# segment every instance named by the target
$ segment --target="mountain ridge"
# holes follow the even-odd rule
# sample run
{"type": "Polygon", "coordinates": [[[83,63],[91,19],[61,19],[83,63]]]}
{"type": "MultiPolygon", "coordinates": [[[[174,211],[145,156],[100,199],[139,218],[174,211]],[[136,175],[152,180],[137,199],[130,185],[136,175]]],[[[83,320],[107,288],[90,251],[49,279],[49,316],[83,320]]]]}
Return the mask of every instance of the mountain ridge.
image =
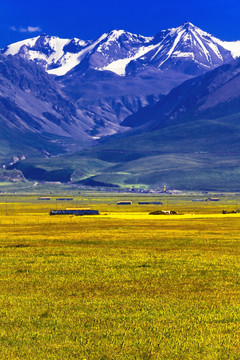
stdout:
{"type": "Polygon", "coordinates": [[[110,71],[122,76],[127,76],[149,65],[159,69],[167,70],[171,66],[170,60],[176,63],[180,60],[186,62],[193,61],[197,68],[188,71],[196,73],[200,69],[205,68],[205,71],[220,65],[240,56],[240,41],[231,42],[223,41],[200,29],[188,21],[178,27],[160,31],[155,36],[147,37],[129,32],[124,30],[113,30],[108,33],[103,34],[94,40],[82,40],[77,38],[69,39],[62,39],[56,36],[51,36],[44,34],[12,44],[3,49],[2,53],[6,55],[14,55],[18,54],[23,57],[37,62],[43,65],[50,74],[58,76],[64,76],[76,67],[87,61],[89,68],[99,71],[110,71]]]}

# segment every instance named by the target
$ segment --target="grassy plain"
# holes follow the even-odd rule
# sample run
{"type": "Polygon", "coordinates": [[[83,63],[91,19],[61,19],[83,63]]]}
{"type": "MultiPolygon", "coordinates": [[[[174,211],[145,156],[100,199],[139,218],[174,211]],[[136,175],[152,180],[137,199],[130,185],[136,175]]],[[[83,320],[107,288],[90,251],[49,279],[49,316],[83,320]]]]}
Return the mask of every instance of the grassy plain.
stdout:
{"type": "Polygon", "coordinates": [[[136,205],[143,197],[118,194],[104,196],[97,194],[78,195],[73,202],[39,201],[36,196],[1,196],[0,201],[0,359],[55,359],[117,360],[194,359],[240,359],[240,214],[221,215],[222,209],[235,210],[238,205],[238,197],[224,195],[218,203],[192,202],[192,197],[164,196],[145,196],[144,200],[162,200],[163,206],[146,205],[142,206],[136,205]],[[81,217],[67,216],[49,216],[49,209],[72,207],[89,206],[100,211],[101,215],[81,217]],[[149,212],[159,208],[179,211],[180,216],[150,216],[149,212]],[[133,206],[116,206],[116,201],[133,199],[133,206]]]}

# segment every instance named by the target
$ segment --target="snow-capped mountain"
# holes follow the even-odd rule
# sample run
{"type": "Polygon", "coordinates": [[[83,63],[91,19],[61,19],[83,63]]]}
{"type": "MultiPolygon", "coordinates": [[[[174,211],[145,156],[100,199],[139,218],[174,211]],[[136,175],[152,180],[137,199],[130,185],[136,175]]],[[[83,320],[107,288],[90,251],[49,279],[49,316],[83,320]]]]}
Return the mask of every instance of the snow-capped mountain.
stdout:
{"type": "Polygon", "coordinates": [[[8,55],[14,55],[18,54],[22,57],[28,60],[32,60],[41,65],[50,73],[57,73],[57,75],[61,75],[69,71],[74,66],[78,65],[79,61],[77,61],[80,55],[89,44],[90,43],[76,38],[71,39],[60,39],[59,37],[42,34],[40,36],[25,40],[14,43],[10,45],[2,51],[3,54],[8,55]],[[59,69],[59,67],[62,71],[58,73],[57,70],[51,70],[54,69],[59,69]]]}
{"type": "Polygon", "coordinates": [[[85,41],[77,38],[69,39],[64,39],[54,36],[42,35],[15,43],[2,50],[2,55],[18,55],[26,60],[32,61],[43,67],[49,75],[53,75],[56,81],[61,83],[66,94],[71,97],[85,118],[85,122],[90,124],[89,129],[91,135],[99,137],[112,134],[126,129],[119,125],[124,119],[143,107],[157,101],[164,95],[184,81],[221,65],[227,63],[240,56],[240,41],[232,42],[222,41],[207,33],[187,21],[179,27],[162,31],[151,37],[146,37],[121,30],[115,30],[105,33],[95,40],[89,40],[85,41]]]}
{"type": "Polygon", "coordinates": [[[18,54],[27,59],[32,60],[43,65],[48,73],[59,76],[64,75],[75,67],[88,59],[89,67],[95,69],[103,70],[112,63],[120,59],[130,59],[136,57],[136,54],[143,54],[142,50],[152,39],[120,30],[114,30],[109,33],[104,34],[94,41],[86,41],[75,38],[73,39],[61,39],[55,36],[49,36],[45,34],[29,39],[12,44],[2,51],[4,55],[14,55],[18,54]]]}
{"type": "Polygon", "coordinates": [[[108,33],[105,33],[93,41],[85,41],[77,38],[71,39],[61,39],[55,36],[50,36],[43,34],[39,36],[12,44],[1,52],[6,55],[14,55],[18,54],[27,59],[32,60],[43,65],[48,73],[54,75],[61,76],[65,75],[77,67],[80,72],[84,73],[88,70],[109,71],[121,76],[133,75],[150,67],[163,71],[172,70],[185,73],[191,75],[195,75],[212,69],[240,56],[240,41],[232,42],[228,42],[220,40],[188,22],[178,27],[162,31],[152,37],[146,37],[121,30],[114,30],[108,33]]]}
{"type": "Polygon", "coordinates": [[[172,70],[192,75],[196,75],[210,70],[216,67],[229,62],[234,59],[240,56],[240,41],[232,42],[225,42],[220,40],[188,22],[187,22],[179,27],[163,31],[162,31],[154,37],[153,43],[155,44],[151,50],[144,55],[130,62],[126,70],[129,73],[151,66],[164,71],[172,70]]]}

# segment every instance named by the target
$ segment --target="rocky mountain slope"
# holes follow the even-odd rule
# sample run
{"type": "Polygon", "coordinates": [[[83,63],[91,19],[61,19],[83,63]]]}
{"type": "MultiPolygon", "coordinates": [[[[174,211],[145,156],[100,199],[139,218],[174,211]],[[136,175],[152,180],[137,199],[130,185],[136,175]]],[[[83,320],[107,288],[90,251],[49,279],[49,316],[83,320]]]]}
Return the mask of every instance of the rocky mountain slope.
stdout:
{"type": "Polygon", "coordinates": [[[60,85],[49,76],[41,67],[18,56],[7,56],[0,55],[0,137],[1,141],[0,150],[0,157],[33,155],[46,154],[44,155],[62,153],[71,150],[73,151],[91,143],[92,139],[88,133],[91,129],[91,123],[78,108],[71,99],[64,94],[60,85]]]}
{"type": "MultiPolygon", "coordinates": [[[[124,120],[123,125],[130,127],[139,128],[138,132],[142,132],[142,128],[151,130],[173,125],[184,122],[195,122],[199,119],[204,119],[213,120],[217,118],[236,117],[240,110],[240,58],[228,64],[223,65],[205,74],[185,82],[171,91],[165,98],[153,105],[147,107],[124,120]]],[[[232,119],[228,125],[232,126],[232,119]]]]}

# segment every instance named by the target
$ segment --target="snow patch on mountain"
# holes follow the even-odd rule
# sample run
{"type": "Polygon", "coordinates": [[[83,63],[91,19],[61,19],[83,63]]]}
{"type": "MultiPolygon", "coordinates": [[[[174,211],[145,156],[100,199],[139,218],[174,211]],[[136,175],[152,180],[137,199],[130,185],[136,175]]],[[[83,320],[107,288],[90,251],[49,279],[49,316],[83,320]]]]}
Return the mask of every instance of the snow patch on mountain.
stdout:
{"type": "Polygon", "coordinates": [[[184,52],[176,51],[172,53],[172,57],[185,58],[191,58],[193,61],[195,57],[193,52],[184,52]]]}
{"type": "Polygon", "coordinates": [[[146,48],[145,47],[141,47],[139,51],[133,56],[127,58],[121,59],[114,61],[102,68],[96,68],[96,70],[103,71],[111,71],[117,74],[117,75],[124,76],[126,75],[126,68],[129,63],[133,60],[140,58],[150,51],[156,47],[156,45],[153,45],[146,48]]]}
{"type": "Polygon", "coordinates": [[[225,41],[219,41],[217,38],[219,45],[220,45],[227,50],[230,51],[234,59],[237,59],[235,58],[240,57],[240,41],[227,42],[225,41]]]}
{"type": "Polygon", "coordinates": [[[85,48],[81,51],[80,52],[75,54],[67,53],[61,58],[60,62],[60,66],[57,68],[50,70],[46,71],[50,74],[59,76],[63,76],[75,67],[80,64],[85,55],[91,52],[97,45],[98,44],[107,37],[107,34],[105,33],[93,43],[85,48]]]}
{"type": "Polygon", "coordinates": [[[7,55],[15,55],[19,53],[21,48],[24,46],[26,46],[30,48],[34,45],[39,37],[40,36],[36,37],[21,41],[14,43],[10,45],[5,49],[4,50],[4,54],[7,55]]]}

